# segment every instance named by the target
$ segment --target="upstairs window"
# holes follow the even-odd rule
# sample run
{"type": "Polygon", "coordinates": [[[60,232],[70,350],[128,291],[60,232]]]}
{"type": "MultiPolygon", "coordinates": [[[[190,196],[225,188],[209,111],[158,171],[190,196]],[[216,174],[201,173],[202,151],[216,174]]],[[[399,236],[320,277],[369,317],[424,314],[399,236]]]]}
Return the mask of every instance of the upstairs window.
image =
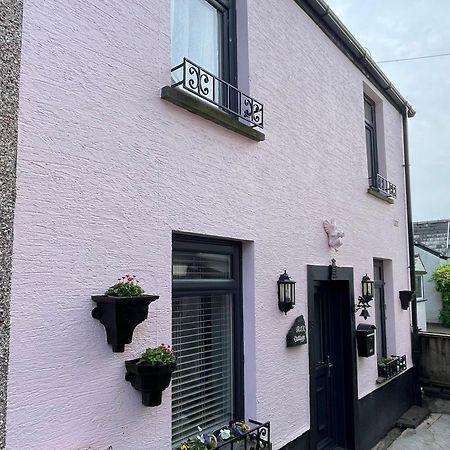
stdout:
{"type": "MultiPolygon", "coordinates": [[[[179,65],[186,58],[215,76],[236,86],[236,58],[235,44],[236,40],[235,11],[234,0],[172,0],[171,33],[172,38],[171,59],[172,67],[179,65]]],[[[181,73],[177,73],[172,76],[177,82],[182,77],[181,73]]]]}
{"type": "Polygon", "coordinates": [[[380,151],[377,139],[379,130],[377,128],[377,104],[368,96],[364,94],[364,107],[365,129],[366,146],[368,166],[369,192],[373,193],[374,191],[380,198],[388,199],[392,203],[392,198],[396,198],[396,186],[385,178],[385,177],[380,174],[385,172],[385,168],[381,170],[380,166],[384,166],[380,160],[380,151]]]}
{"type": "Polygon", "coordinates": [[[378,174],[378,153],[377,149],[376,126],[375,104],[368,96],[364,96],[364,104],[365,126],[366,144],[369,179],[371,183],[371,186],[375,186],[377,174],[378,174]]]}
{"type": "MultiPolygon", "coordinates": [[[[264,140],[264,135],[259,131],[248,128],[263,128],[263,104],[238,88],[237,55],[237,10],[240,15],[240,22],[245,23],[242,15],[246,13],[246,8],[235,0],[171,0],[171,86],[162,88],[162,98],[238,133],[258,141],[264,140]],[[213,105],[206,105],[196,97],[213,105]],[[176,91],[169,88],[178,88],[176,91]]],[[[240,77],[244,85],[246,77],[244,73],[246,63],[242,62],[240,77]]],[[[240,32],[240,40],[246,33],[246,29],[240,32]]],[[[240,47],[248,44],[241,42],[240,47]]]]}

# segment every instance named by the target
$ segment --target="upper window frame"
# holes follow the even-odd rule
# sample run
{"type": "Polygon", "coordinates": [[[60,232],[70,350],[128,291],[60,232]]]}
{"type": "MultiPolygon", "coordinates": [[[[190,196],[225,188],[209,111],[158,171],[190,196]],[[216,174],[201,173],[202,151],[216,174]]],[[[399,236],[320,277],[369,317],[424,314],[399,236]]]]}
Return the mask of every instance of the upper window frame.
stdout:
{"type": "MultiPolygon", "coordinates": [[[[371,184],[376,184],[376,178],[379,173],[379,160],[378,149],[377,134],[376,105],[375,101],[366,94],[364,94],[364,112],[365,130],[368,130],[371,136],[370,144],[370,148],[365,149],[367,150],[369,177],[371,184]],[[373,119],[373,121],[369,122],[366,117],[365,110],[365,106],[366,104],[370,107],[373,119]]],[[[367,146],[367,138],[366,140],[366,148],[367,146]]]]}

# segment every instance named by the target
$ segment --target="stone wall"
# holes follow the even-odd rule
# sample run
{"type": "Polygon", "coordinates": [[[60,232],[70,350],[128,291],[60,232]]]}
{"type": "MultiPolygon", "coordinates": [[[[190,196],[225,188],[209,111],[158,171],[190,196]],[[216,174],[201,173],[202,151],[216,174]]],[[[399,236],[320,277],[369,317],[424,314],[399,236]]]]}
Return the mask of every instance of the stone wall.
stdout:
{"type": "Polygon", "coordinates": [[[0,0],[0,144],[0,448],[5,448],[7,379],[8,369],[10,327],[10,319],[9,315],[10,307],[11,264],[13,233],[13,224],[16,182],[17,125],[19,87],[20,59],[22,12],[22,0],[0,0]]]}

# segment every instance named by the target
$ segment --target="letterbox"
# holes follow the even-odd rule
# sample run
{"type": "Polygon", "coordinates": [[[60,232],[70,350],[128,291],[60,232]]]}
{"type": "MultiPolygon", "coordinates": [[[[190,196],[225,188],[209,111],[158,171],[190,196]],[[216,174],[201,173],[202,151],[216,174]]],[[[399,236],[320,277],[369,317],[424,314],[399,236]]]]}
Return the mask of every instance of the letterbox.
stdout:
{"type": "Polygon", "coordinates": [[[375,325],[369,324],[359,324],[356,331],[357,344],[358,354],[361,357],[369,357],[374,355],[375,351],[375,325]]]}

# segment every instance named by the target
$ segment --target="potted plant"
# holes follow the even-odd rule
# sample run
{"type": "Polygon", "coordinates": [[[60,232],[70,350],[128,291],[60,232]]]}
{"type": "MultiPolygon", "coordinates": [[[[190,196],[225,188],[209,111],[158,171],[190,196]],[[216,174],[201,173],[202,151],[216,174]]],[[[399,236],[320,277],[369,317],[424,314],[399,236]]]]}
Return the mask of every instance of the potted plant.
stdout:
{"type": "Polygon", "coordinates": [[[112,345],[113,352],[124,352],[125,344],[131,343],[134,329],[140,323],[147,319],[149,304],[159,298],[159,296],[144,294],[144,290],[139,284],[139,280],[133,275],[126,275],[121,278],[102,295],[98,295],[92,296],[92,299],[98,306],[92,310],[92,317],[99,320],[105,327],[108,344],[112,345]]]}
{"type": "Polygon", "coordinates": [[[400,356],[396,356],[392,355],[392,356],[381,359],[377,361],[378,371],[378,376],[382,378],[389,379],[398,374],[406,370],[406,355],[400,356]]]}
{"type": "Polygon", "coordinates": [[[269,448],[270,431],[268,431],[270,427],[269,423],[263,424],[255,422],[258,426],[253,431],[247,423],[231,421],[228,426],[223,426],[212,432],[204,432],[198,427],[199,434],[191,437],[184,442],[180,444],[177,450],[210,450],[222,448],[232,448],[236,450],[243,450],[253,448],[257,449],[269,448]]]}
{"type": "Polygon", "coordinates": [[[154,348],[147,348],[140,358],[130,360],[125,362],[127,372],[125,377],[126,381],[129,381],[135,389],[142,392],[142,403],[146,406],[157,406],[161,404],[162,398],[162,391],[166,389],[170,383],[172,374],[176,366],[176,357],[174,353],[168,345],[162,344],[158,347],[154,348]]]}

